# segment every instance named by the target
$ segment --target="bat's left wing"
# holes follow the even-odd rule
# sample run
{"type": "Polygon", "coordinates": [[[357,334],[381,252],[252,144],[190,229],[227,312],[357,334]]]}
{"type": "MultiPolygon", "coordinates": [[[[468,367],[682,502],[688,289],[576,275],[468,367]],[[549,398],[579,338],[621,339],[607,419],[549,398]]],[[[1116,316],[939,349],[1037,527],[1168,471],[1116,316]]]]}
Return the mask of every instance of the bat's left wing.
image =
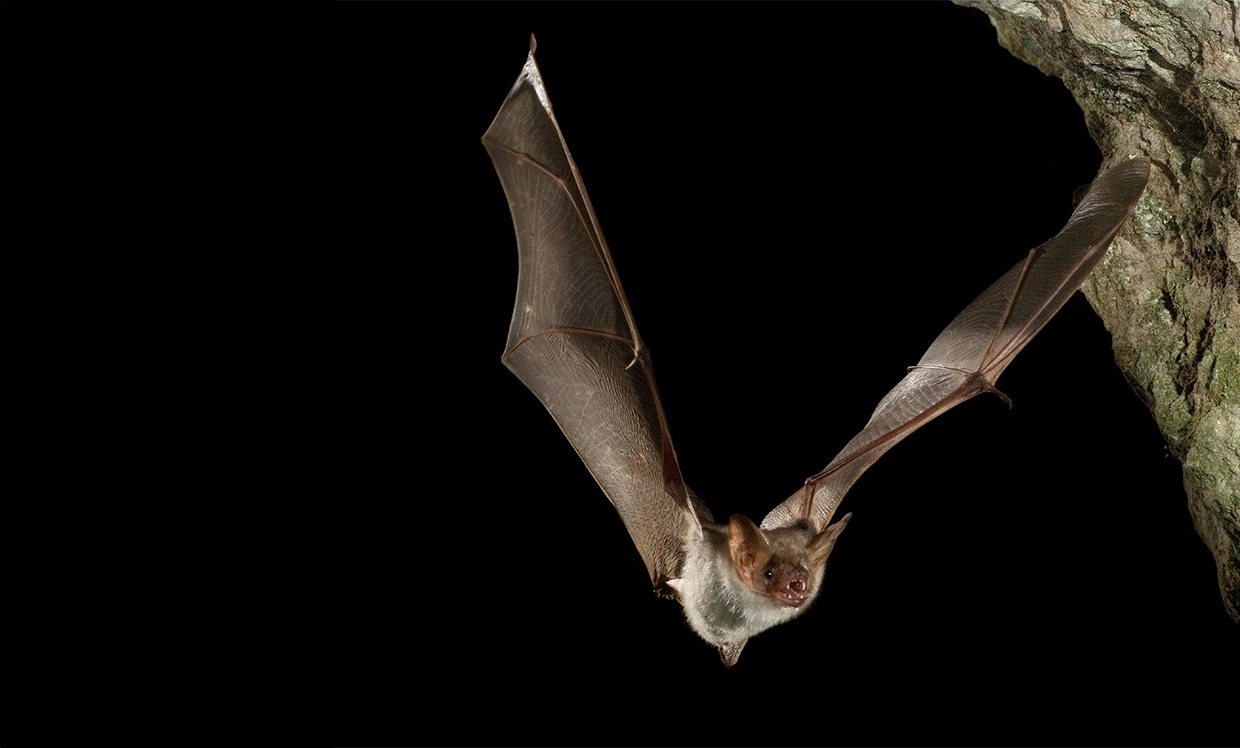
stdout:
{"type": "Polygon", "coordinates": [[[1060,233],[1033,251],[970,304],[939,335],[916,366],[880,402],[864,429],[854,437],[824,470],[806,481],[804,487],[769,513],[761,523],[765,529],[789,525],[805,518],[821,529],[829,522],[846,492],[866,468],[897,442],[950,408],[982,392],[991,391],[1006,399],[994,384],[1012,359],[1076,291],[1105,253],[1117,232],[1132,212],[1149,178],[1150,159],[1142,157],[1123,162],[1097,178],[1060,233]]]}

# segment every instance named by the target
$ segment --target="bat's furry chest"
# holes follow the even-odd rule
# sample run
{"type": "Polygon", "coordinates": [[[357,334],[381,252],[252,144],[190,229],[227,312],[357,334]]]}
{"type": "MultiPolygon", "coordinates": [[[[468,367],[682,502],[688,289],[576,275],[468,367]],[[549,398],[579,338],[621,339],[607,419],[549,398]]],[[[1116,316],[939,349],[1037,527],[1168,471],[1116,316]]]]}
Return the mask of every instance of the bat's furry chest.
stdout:
{"type": "Polygon", "coordinates": [[[678,586],[681,602],[690,625],[703,639],[717,646],[741,642],[767,629],[792,619],[809,607],[808,602],[800,607],[790,607],[751,589],[741,580],[729,556],[727,530],[725,526],[706,525],[700,537],[694,528],[685,542],[685,561],[678,586]]]}

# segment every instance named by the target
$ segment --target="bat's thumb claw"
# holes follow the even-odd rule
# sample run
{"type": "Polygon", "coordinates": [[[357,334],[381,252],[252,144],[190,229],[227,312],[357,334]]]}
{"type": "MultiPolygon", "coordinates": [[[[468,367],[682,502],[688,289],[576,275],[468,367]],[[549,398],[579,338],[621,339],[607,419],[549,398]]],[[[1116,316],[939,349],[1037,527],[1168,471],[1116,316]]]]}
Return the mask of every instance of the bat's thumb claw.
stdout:
{"type": "Polygon", "coordinates": [[[1010,409],[1013,407],[1013,402],[1008,396],[993,385],[987,383],[985,391],[991,392],[998,396],[1010,409]]]}

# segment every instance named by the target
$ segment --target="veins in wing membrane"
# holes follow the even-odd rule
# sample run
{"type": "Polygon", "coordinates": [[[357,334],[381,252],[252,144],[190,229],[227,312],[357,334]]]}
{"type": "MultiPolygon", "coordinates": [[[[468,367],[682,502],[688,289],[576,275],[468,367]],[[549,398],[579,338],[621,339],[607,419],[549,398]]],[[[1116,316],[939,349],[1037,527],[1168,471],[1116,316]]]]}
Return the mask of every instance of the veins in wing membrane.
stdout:
{"type": "Polygon", "coordinates": [[[628,337],[594,329],[564,326],[555,326],[523,338],[507,350],[504,355],[505,359],[515,350],[527,342],[539,337],[557,334],[577,334],[600,337],[624,343],[633,348],[636,356],[638,349],[633,340],[628,337]]]}

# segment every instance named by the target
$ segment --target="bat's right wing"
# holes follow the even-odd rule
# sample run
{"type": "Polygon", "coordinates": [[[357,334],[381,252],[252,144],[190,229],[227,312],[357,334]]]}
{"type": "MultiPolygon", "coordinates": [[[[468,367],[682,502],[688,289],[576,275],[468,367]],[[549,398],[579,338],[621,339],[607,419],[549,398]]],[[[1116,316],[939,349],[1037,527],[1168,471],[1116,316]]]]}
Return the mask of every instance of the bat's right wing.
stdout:
{"type": "Polygon", "coordinates": [[[663,583],[679,576],[685,532],[697,519],[710,521],[705,509],[687,490],[681,476],[651,372],[649,356],[638,335],[611,258],[579,174],[565,144],[535,62],[533,45],[521,74],[483,138],[507,196],[518,240],[519,272],[516,302],[503,361],[549,410],[621,516],[660,594],[669,594],[663,583]]]}
{"type": "Polygon", "coordinates": [[[1117,232],[1131,214],[1148,180],[1150,160],[1141,156],[1118,165],[1097,178],[1060,233],[1036,249],[977,298],[948,325],[904,379],[881,400],[866,426],[823,471],[807,480],[803,488],[772,510],[763,520],[762,528],[783,527],[805,518],[821,529],[829,522],[846,492],[861,474],[889,448],[938,415],[981,392],[992,391],[1007,399],[994,387],[999,376],[1015,356],[1075,292],[1106,251],[1117,232]]]}

